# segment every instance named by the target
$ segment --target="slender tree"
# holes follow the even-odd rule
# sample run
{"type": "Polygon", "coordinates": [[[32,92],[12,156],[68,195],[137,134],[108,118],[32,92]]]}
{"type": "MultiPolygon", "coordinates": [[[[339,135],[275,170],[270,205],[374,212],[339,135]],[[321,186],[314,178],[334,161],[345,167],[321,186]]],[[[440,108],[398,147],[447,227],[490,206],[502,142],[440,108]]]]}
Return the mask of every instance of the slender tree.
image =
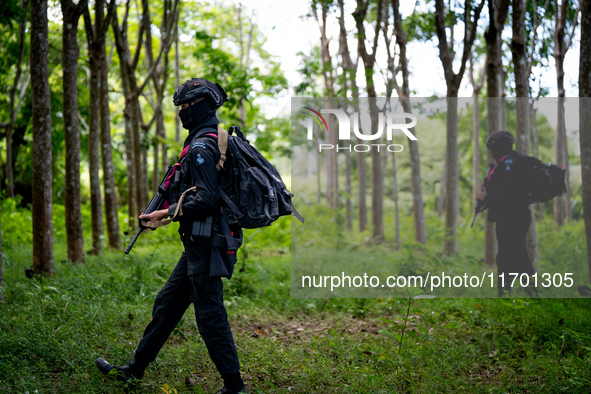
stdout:
{"type": "MultiPolygon", "coordinates": [[[[362,60],[364,65],[367,94],[370,99],[369,104],[371,123],[371,134],[376,134],[378,127],[378,107],[375,99],[376,95],[375,84],[373,79],[376,59],[378,42],[380,34],[383,12],[384,0],[378,0],[377,5],[376,17],[373,42],[371,48],[371,54],[368,50],[366,43],[366,29],[364,23],[368,14],[369,0],[357,0],[357,9],[352,13],[356,23],[358,43],[358,51],[362,60]]],[[[383,216],[384,174],[381,156],[378,150],[371,150],[372,169],[371,173],[372,193],[372,236],[374,241],[379,243],[384,241],[383,216]]]]}
{"type": "MultiPolygon", "coordinates": [[[[100,177],[99,172],[101,165],[99,152],[102,151],[110,156],[110,118],[108,112],[108,86],[101,87],[101,82],[107,83],[107,74],[102,75],[102,68],[106,68],[106,61],[105,40],[110,21],[114,13],[115,1],[111,0],[107,5],[108,11],[106,18],[104,12],[105,0],[96,0],[94,11],[95,20],[93,25],[87,6],[84,10],[85,28],[89,51],[89,67],[90,71],[89,94],[89,131],[88,146],[91,200],[92,238],[92,254],[102,254],[104,247],[104,229],[100,177]],[[105,148],[105,141],[109,146],[105,148]]],[[[106,166],[107,172],[103,174],[106,182],[105,191],[105,196],[109,198],[109,205],[107,209],[107,220],[111,242],[118,246],[118,237],[114,234],[116,225],[118,236],[118,222],[116,212],[116,201],[112,167],[112,157],[103,157],[103,164],[107,160],[111,160],[111,163],[106,166]]]]}
{"type": "MultiPolygon", "coordinates": [[[[111,132],[110,127],[111,121],[110,117],[109,96],[108,69],[109,63],[106,56],[105,42],[103,39],[100,50],[102,54],[101,58],[100,75],[100,122],[101,152],[103,175],[103,187],[105,206],[105,213],[107,224],[107,228],[109,247],[119,249],[121,245],[120,229],[118,215],[118,204],[113,161],[111,132]]],[[[110,25],[106,22],[106,26],[110,25]]]]}
{"type": "MultiPolygon", "coordinates": [[[[347,32],[345,22],[344,0],[338,0],[339,8],[340,12],[339,17],[339,53],[341,57],[343,72],[348,82],[352,98],[359,98],[359,90],[355,78],[358,62],[358,58],[355,64],[352,60],[347,41],[347,32]]],[[[358,223],[359,231],[363,231],[366,229],[368,220],[366,196],[367,185],[366,166],[365,158],[366,154],[362,152],[358,152],[357,157],[358,183],[358,223]]],[[[358,101],[354,99],[354,111],[359,114],[359,108],[358,101]]]]}
{"type": "MultiPolygon", "coordinates": [[[[529,96],[530,92],[528,60],[525,37],[525,27],[526,7],[525,0],[513,0],[512,28],[513,32],[511,43],[515,80],[516,91],[516,150],[521,153],[527,155],[530,153],[530,120],[531,122],[529,96]]],[[[527,235],[527,248],[534,267],[537,267],[539,259],[536,220],[532,205],[530,205],[531,219],[531,223],[527,235]]]]}
{"type": "Polygon", "coordinates": [[[32,160],[33,184],[32,209],[33,229],[33,272],[51,275],[55,274],[53,247],[52,194],[52,155],[51,132],[51,106],[48,73],[48,33],[47,0],[31,0],[31,34],[30,51],[32,98],[33,144],[32,160]]]}
{"type": "MultiPolygon", "coordinates": [[[[317,5],[314,1],[312,7],[312,11],[319,27],[321,42],[321,53],[322,71],[324,83],[324,93],[327,98],[325,105],[332,107],[332,99],[335,94],[335,73],[330,52],[330,42],[327,32],[327,23],[329,4],[325,1],[319,1],[317,5]]],[[[328,150],[325,154],[325,163],[327,176],[326,195],[328,206],[332,208],[339,208],[338,187],[338,158],[336,150],[328,150]]],[[[325,140],[334,146],[338,144],[336,129],[334,126],[334,117],[328,117],[328,127],[325,133],[325,140]]]]}
{"type": "Polygon", "coordinates": [[[477,25],[485,0],[481,1],[472,14],[471,1],[466,0],[464,6],[464,30],[463,49],[458,74],[453,69],[453,39],[448,43],[445,21],[445,9],[443,0],[436,0],[435,22],[436,30],[439,41],[439,56],[443,66],[447,89],[447,105],[446,124],[447,132],[446,155],[447,168],[446,191],[446,238],[443,251],[444,255],[449,255],[457,253],[458,247],[456,236],[457,230],[457,218],[459,214],[459,182],[458,149],[457,141],[458,127],[457,99],[460,84],[463,77],[476,35],[477,25]]]}
{"type": "Polygon", "coordinates": [[[83,10],[86,6],[87,0],[81,0],[78,4],[74,4],[72,0],[61,0],[61,4],[63,19],[62,48],[63,90],[63,116],[66,148],[65,185],[65,216],[68,260],[79,263],[84,263],[85,259],[81,206],[80,179],[80,134],[78,118],[78,91],[77,78],[79,51],[77,39],[78,22],[83,10]]]}
{"type": "MultiPolygon", "coordinates": [[[[510,0],[488,0],[489,20],[489,27],[485,33],[486,49],[486,73],[487,95],[487,131],[488,135],[502,129],[501,110],[501,103],[502,99],[500,98],[501,84],[499,77],[502,66],[501,59],[501,32],[505,22],[510,4],[510,0]]],[[[485,263],[490,266],[494,266],[497,252],[497,244],[495,232],[495,224],[487,221],[485,225],[485,263]]],[[[487,162],[489,167],[494,164],[494,159],[491,152],[487,151],[487,162]]]]}
{"type": "MultiPolygon", "coordinates": [[[[415,241],[427,245],[427,234],[424,211],[424,206],[422,193],[419,146],[417,140],[408,140],[411,166],[411,192],[413,196],[413,212],[415,235],[415,241]]],[[[410,74],[408,66],[407,51],[407,37],[403,27],[402,19],[399,8],[400,4],[400,0],[392,0],[392,6],[394,17],[394,29],[397,44],[400,50],[399,55],[399,67],[402,73],[402,86],[395,85],[400,100],[405,113],[411,113],[412,111],[409,98],[410,94],[409,80],[410,74]]],[[[416,135],[414,128],[410,131],[416,135]]],[[[394,175],[396,171],[394,167],[394,175]]]]}
{"type": "MultiPolygon", "coordinates": [[[[152,75],[152,79],[155,95],[155,99],[152,105],[153,109],[153,118],[145,129],[149,129],[151,124],[155,122],[156,126],[155,138],[153,140],[154,155],[153,166],[152,188],[154,195],[157,191],[157,187],[168,166],[166,135],[164,123],[164,113],[162,107],[166,84],[169,76],[168,68],[170,47],[172,43],[170,36],[174,34],[178,18],[178,7],[173,14],[171,0],[164,1],[164,9],[160,30],[160,45],[169,45],[160,59],[160,64],[157,65],[152,75]],[[161,163],[159,159],[160,153],[162,158],[161,163]]],[[[146,41],[145,39],[147,67],[149,70],[153,65],[155,60],[153,52],[152,37],[150,29],[146,30],[146,41]]],[[[145,15],[149,8],[148,4],[144,4],[144,17],[150,17],[145,15]]]]}
{"type": "Polygon", "coordinates": [[[473,154],[472,161],[472,170],[473,186],[472,190],[473,202],[473,209],[476,209],[476,194],[481,191],[480,168],[480,103],[479,96],[484,84],[484,75],[483,71],[476,80],[474,76],[474,53],[471,53],[470,57],[469,70],[470,83],[473,89],[472,98],[473,113],[472,124],[472,150],[473,154]]]}
{"type": "MultiPolygon", "coordinates": [[[[566,133],[566,124],[564,103],[565,99],[564,76],[564,58],[572,42],[572,34],[566,43],[566,25],[569,7],[569,0],[563,0],[559,8],[558,0],[554,0],[555,31],[554,32],[554,55],[557,79],[558,99],[557,126],[555,138],[555,159],[557,164],[565,168],[566,172],[566,176],[567,192],[565,196],[559,196],[554,199],[554,221],[557,226],[563,226],[565,216],[568,221],[572,221],[572,214],[570,204],[570,180],[569,160],[566,133]]],[[[572,33],[574,34],[578,18],[576,14],[572,33]]]]}
{"type": "Polygon", "coordinates": [[[579,135],[581,154],[582,190],[583,212],[586,233],[589,280],[591,283],[591,133],[587,132],[591,129],[591,16],[591,3],[588,1],[581,1],[581,32],[579,78],[579,135]]]}
{"type": "MultiPolygon", "coordinates": [[[[340,11],[338,19],[339,21],[339,48],[340,64],[343,71],[340,79],[341,83],[341,97],[349,97],[349,92],[353,89],[349,89],[350,80],[351,80],[350,64],[351,60],[347,40],[347,35],[344,18],[344,7],[343,0],[339,0],[339,7],[340,11]]],[[[346,147],[347,147],[344,152],[345,156],[345,190],[346,194],[345,198],[346,214],[346,227],[348,230],[352,229],[353,212],[352,197],[352,166],[351,151],[346,149],[351,146],[350,141],[345,141],[346,147]]]]}
{"type": "Polygon", "coordinates": [[[145,137],[140,132],[140,128],[147,132],[153,121],[147,124],[143,123],[139,97],[142,93],[152,78],[158,67],[162,67],[162,60],[167,54],[172,44],[172,31],[177,19],[178,0],[173,0],[172,10],[163,6],[163,14],[169,14],[174,17],[166,18],[168,23],[163,30],[167,34],[162,34],[157,54],[150,63],[150,68],[142,75],[143,79],[139,81],[136,75],[136,71],[140,58],[141,49],[144,45],[144,40],[152,26],[148,1],[142,1],[142,15],[140,29],[138,36],[137,47],[132,57],[127,31],[128,27],[127,18],[129,14],[130,0],[126,2],[123,24],[119,24],[118,15],[113,16],[111,24],[113,28],[117,50],[120,62],[120,70],[125,96],[126,152],[128,167],[128,177],[130,198],[129,202],[130,206],[130,226],[135,227],[135,216],[146,207],[148,196],[147,157],[144,141],[145,137]]]}

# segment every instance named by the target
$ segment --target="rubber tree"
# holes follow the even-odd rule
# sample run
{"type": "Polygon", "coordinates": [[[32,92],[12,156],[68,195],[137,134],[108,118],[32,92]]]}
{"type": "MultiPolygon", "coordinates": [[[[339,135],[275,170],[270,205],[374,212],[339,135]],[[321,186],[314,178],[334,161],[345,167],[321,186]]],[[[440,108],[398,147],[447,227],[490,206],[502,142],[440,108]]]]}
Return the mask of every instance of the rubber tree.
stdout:
{"type": "Polygon", "coordinates": [[[435,0],[435,25],[438,38],[439,57],[443,66],[447,89],[446,95],[447,99],[446,128],[446,159],[447,169],[446,180],[445,217],[446,235],[442,254],[449,256],[458,252],[457,233],[457,218],[459,214],[459,177],[458,154],[458,92],[476,36],[478,21],[486,0],[482,0],[472,11],[472,1],[466,0],[464,4],[464,28],[463,49],[458,73],[453,70],[454,48],[454,40],[448,41],[445,22],[445,8],[443,0],[435,0]]]}
{"type": "Polygon", "coordinates": [[[48,52],[48,17],[47,0],[32,0],[30,5],[31,15],[30,53],[31,73],[33,138],[32,161],[33,185],[32,206],[33,240],[33,272],[48,275],[55,275],[53,246],[52,191],[52,152],[51,129],[51,105],[49,85],[48,52]]]}
{"type": "MultiPolygon", "coordinates": [[[[377,0],[377,7],[373,41],[371,45],[371,52],[369,52],[366,42],[366,29],[364,21],[367,19],[370,0],[357,0],[357,6],[353,14],[356,23],[358,47],[358,52],[363,62],[364,66],[367,94],[370,99],[369,106],[371,122],[371,134],[374,135],[378,132],[378,108],[376,102],[373,98],[377,97],[373,77],[375,72],[374,67],[375,67],[378,43],[383,15],[384,0],[377,0]]],[[[381,153],[377,150],[371,150],[371,157],[372,166],[371,171],[372,195],[372,235],[373,241],[379,243],[384,241],[383,212],[384,178],[384,170],[382,164],[381,153]]]]}
{"type": "Polygon", "coordinates": [[[591,283],[591,133],[582,131],[587,130],[591,130],[591,22],[591,3],[584,0],[581,4],[581,32],[579,70],[579,137],[581,153],[582,189],[583,214],[585,223],[585,227],[587,246],[587,255],[589,278],[591,283]]]}
{"type": "MultiPolygon", "coordinates": [[[[422,193],[419,146],[417,140],[409,140],[408,143],[410,154],[411,176],[411,191],[413,198],[413,210],[415,241],[427,245],[427,234],[422,193]]],[[[396,36],[396,42],[399,48],[399,65],[402,75],[402,85],[394,84],[405,113],[412,113],[410,102],[410,87],[409,83],[410,73],[408,65],[407,50],[407,36],[404,30],[402,19],[400,12],[400,0],[392,0],[391,4],[392,6],[394,18],[394,32],[396,36]]],[[[416,131],[413,127],[410,131],[416,136],[416,131]]]]}
{"type": "Polygon", "coordinates": [[[87,0],[81,0],[77,5],[71,0],[61,0],[61,6],[63,18],[62,47],[63,118],[64,126],[66,151],[65,158],[65,218],[68,260],[77,263],[84,263],[85,258],[81,206],[80,175],[80,132],[78,116],[78,81],[77,74],[78,70],[79,50],[77,38],[78,23],[83,10],[86,6],[87,0]]]}
{"type": "MultiPolygon", "coordinates": [[[[554,219],[556,226],[563,226],[565,217],[570,223],[572,216],[570,200],[570,176],[568,147],[566,133],[566,124],[564,103],[565,101],[564,74],[564,58],[571,45],[578,18],[578,8],[574,20],[570,37],[567,36],[567,31],[566,27],[569,8],[569,0],[562,0],[559,7],[558,0],[554,0],[555,31],[554,32],[554,55],[556,72],[558,96],[557,105],[557,125],[555,137],[555,162],[566,170],[566,176],[565,180],[567,187],[567,191],[565,195],[554,198],[554,219]]],[[[581,4],[586,1],[581,0],[581,4]]]]}
{"type": "MultiPolygon", "coordinates": [[[[488,0],[489,20],[489,26],[485,33],[486,49],[486,64],[487,108],[487,133],[489,135],[496,131],[501,130],[503,122],[500,115],[502,114],[501,107],[502,103],[501,92],[501,83],[500,78],[502,66],[501,60],[502,58],[502,43],[501,34],[507,15],[510,3],[510,0],[488,0]]],[[[494,223],[487,221],[485,225],[485,264],[491,267],[495,265],[497,250],[497,244],[494,223]]],[[[487,162],[489,169],[494,163],[494,159],[490,150],[487,153],[487,162]]]]}

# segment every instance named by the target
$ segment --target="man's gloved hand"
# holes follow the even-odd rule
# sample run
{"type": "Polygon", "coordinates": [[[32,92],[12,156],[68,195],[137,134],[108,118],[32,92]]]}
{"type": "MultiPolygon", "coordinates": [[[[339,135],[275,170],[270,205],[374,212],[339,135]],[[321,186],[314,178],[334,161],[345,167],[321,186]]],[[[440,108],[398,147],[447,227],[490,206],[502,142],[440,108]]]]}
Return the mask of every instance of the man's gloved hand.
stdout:
{"type": "MultiPolygon", "coordinates": [[[[161,210],[155,211],[149,214],[143,214],[139,216],[139,220],[140,218],[144,223],[147,222],[158,222],[168,217],[169,217],[169,213],[167,209],[165,209],[161,210]]],[[[154,230],[157,228],[153,227],[149,227],[152,229],[150,230],[154,230]]]]}
{"type": "Polygon", "coordinates": [[[481,191],[476,194],[476,200],[484,202],[484,200],[487,194],[486,191],[481,191]]]}

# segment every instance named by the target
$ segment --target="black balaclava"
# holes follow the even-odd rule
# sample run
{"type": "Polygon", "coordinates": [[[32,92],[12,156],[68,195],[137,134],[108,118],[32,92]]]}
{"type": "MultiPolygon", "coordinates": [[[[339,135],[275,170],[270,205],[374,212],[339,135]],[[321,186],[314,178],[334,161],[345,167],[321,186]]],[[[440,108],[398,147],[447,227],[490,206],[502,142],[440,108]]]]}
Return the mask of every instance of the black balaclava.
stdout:
{"type": "Polygon", "coordinates": [[[187,108],[179,110],[179,115],[183,128],[192,131],[200,125],[206,122],[215,116],[216,110],[214,106],[210,100],[206,99],[197,103],[191,104],[187,108]]]}

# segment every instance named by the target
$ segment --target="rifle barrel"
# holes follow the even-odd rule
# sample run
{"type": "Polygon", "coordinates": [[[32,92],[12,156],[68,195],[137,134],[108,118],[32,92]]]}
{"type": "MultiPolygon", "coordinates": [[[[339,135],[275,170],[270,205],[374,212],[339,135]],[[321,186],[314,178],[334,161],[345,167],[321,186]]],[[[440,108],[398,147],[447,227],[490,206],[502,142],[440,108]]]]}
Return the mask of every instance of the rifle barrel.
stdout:
{"type": "Polygon", "coordinates": [[[140,227],[137,231],[133,238],[128,246],[125,251],[125,254],[129,254],[133,246],[137,240],[140,234],[143,232],[144,228],[140,227]]]}

